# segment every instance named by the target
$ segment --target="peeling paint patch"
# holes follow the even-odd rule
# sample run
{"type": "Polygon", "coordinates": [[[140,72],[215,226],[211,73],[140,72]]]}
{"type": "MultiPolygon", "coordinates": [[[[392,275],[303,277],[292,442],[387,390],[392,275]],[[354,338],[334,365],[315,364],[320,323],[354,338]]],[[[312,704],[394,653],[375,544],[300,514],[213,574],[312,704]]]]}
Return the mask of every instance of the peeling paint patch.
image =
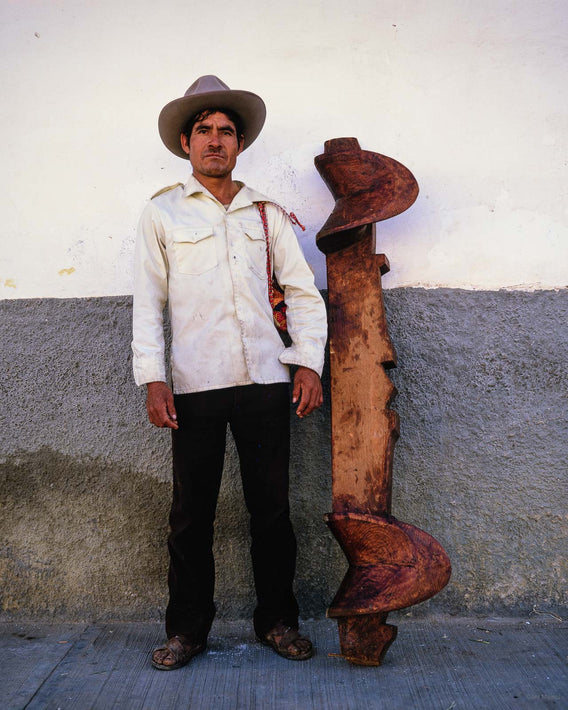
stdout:
{"type": "Polygon", "coordinates": [[[58,271],[60,272],[58,272],[60,276],[66,275],[70,275],[75,272],[75,268],[73,267],[69,267],[71,268],[65,268],[58,271]]]}

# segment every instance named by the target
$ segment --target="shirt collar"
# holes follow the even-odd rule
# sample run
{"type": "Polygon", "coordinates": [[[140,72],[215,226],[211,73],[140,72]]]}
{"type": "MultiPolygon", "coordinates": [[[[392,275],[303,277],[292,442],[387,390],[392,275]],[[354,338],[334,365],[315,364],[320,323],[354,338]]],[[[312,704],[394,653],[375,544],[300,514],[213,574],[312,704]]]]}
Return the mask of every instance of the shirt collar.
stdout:
{"type": "MultiPolygon", "coordinates": [[[[247,186],[243,182],[235,181],[240,187],[239,191],[232,201],[229,211],[233,211],[245,207],[252,205],[253,203],[261,201],[266,202],[273,202],[268,197],[257,191],[247,186]]],[[[201,193],[209,197],[217,202],[219,202],[210,191],[197,180],[192,173],[184,185],[183,196],[186,197],[201,193]]]]}

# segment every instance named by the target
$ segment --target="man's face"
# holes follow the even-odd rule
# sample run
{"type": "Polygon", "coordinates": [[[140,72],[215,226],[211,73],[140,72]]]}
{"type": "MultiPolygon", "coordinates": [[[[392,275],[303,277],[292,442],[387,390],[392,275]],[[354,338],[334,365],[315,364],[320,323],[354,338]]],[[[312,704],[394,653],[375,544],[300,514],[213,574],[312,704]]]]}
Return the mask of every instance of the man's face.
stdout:
{"type": "Polygon", "coordinates": [[[216,112],[196,122],[193,126],[189,143],[185,134],[180,135],[183,149],[189,156],[195,177],[221,178],[230,175],[235,166],[237,157],[242,150],[243,138],[237,136],[235,125],[226,115],[220,112],[216,112]]]}

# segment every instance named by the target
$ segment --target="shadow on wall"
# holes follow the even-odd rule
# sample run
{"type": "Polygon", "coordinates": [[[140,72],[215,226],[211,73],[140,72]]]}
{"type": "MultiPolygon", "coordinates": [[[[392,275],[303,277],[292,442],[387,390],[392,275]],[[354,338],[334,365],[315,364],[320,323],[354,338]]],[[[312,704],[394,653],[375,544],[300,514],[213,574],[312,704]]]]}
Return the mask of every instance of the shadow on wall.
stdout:
{"type": "Polygon", "coordinates": [[[162,583],[166,574],[164,543],[167,532],[167,503],[170,485],[154,478],[95,460],[79,461],[44,447],[38,451],[11,457],[0,467],[4,505],[4,511],[0,525],[5,547],[2,562],[3,595],[2,610],[9,615],[59,617],[82,619],[103,618],[151,618],[163,604],[162,583]]]}
{"type": "MultiPolygon", "coordinates": [[[[0,566],[3,583],[1,607],[5,617],[27,617],[99,620],[110,619],[139,620],[163,618],[166,601],[167,550],[166,545],[171,485],[147,474],[120,468],[103,460],[80,461],[43,447],[40,451],[11,456],[0,467],[3,503],[0,533],[3,543],[0,566]]],[[[224,617],[240,618],[250,616],[254,607],[253,582],[249,559],[248,521],[244,506],[235,448],[230,436],[220,499],[214,551],[218,562],[217,585],[218,614],[224,617]]],[[[299,541],[298,590],[304,617],[322,616],[340,574],[326,576],[325,571],[334,567],[341,554],[332,541],[320,515],[315,518],[312,496],[308,495],[293,502],[293,515],[299,541]]]]}

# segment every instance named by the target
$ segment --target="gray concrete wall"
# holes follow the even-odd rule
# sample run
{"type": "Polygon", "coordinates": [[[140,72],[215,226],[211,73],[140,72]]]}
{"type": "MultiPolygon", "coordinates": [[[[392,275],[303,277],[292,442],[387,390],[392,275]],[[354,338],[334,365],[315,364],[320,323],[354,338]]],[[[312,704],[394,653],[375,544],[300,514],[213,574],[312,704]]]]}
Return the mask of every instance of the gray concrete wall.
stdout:
{"type": "MultiPolygon", "coordinates": [[[[407,288],[385,292],[391,336],[399,354],[399,368],[391,373],[399,392],[394,404],[401,417],[401,437],[395,453],[393,514],[425,529],[445,545],[455,569],[449,586],[434,599],[416,608],[423,611],[517,613],[533,610],[561,611],[567,604],[566,513],[568,291],[517,292],[474,292],[448,289],[428,290],[407,288]]],[[[1,607],[5,617],[153,619],[164,613],[167,518],[170,490],[169,434],[146,423],[143,392],[134,386],[130,370],[130,297],[0,301],[1,361],[0,493],[1,497],[1,607]]],[[[322,616],[345,571],[343,556],[321,518],[330,508],[329,403],[304,423],[293,418],[292,506],[299,543],[297,590],[304,617],[322,616]]],[[[217,601],[221,616],[248,616],[254,604],[248,552],[248,536],[234,447],[230,442],[219,506],[216,546],[218,565],[217,601]]]]}

